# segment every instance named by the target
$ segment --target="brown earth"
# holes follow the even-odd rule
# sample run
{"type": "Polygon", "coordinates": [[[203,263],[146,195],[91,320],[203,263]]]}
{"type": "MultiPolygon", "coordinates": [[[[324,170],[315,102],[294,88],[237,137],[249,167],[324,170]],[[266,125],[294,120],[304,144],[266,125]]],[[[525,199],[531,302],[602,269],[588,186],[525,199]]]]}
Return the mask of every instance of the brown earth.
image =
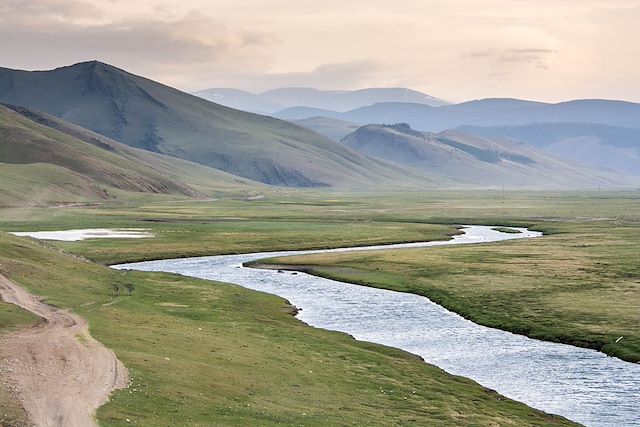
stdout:
{"type": "Polygon", "coordinates": [[[56,426],[75,427],[98,426],[94,416],[95,410],[107,401],[112,391],[127,387],[128,381],[128,371],[112,351],[90,336],[87,323],[79,316],[46,304],[20,286],[0,274],[0,297],[5,301],[16,305],[43,319],[37,326],[12,333],[0,338],[0,380],[8,382],[10,388],[24,407],[30,419],[36,426],[51,427],[56,426]]]}

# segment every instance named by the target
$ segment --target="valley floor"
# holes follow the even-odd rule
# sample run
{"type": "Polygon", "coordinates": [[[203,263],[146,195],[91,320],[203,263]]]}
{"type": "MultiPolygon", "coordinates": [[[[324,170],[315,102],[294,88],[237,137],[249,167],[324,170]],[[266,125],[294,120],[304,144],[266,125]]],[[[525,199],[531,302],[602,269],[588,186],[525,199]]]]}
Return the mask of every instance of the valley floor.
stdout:
{"type": "MultiPolygon", "coordinates": [[[[115,393],[111,401],[97,411],[101,425],[159,425],[357,425],[375,419],[378,424],[501,425],[548,425],[568,423],[497,395],[468,380],[449,375],[402,351],[352,340],[343,334],[310,328],[291,316],[291,308],[283,299],[230,285],[164,274],[114,271],[99,264],[169,257],[441,239],[456,230],[447,224],[480,223],[529,226],[539,224],[552,235],[539,241],[447,249],[444,253],[402,252],[402,261],[384,259],[384,254],[366,260],[323,260],[334,275],[340,266],[340,274],[369,274],[366,279],[384,286],[406,286],[401,277],[410,267],[423,288],[403,290],[420,292],[428,288],[439,292],[460,308],[481,315],[476,302],[492,294],[493,316],[505,322],[518,316],[531,323],[544,319],[550,330],[573,336],[592,327],[587,318],[595,312],[601,329],[593,334],[605,338],[621,333],[624,355],[637,353],[635,342],[633,310],[639,273],[633,259],[640,216],[637,193],[596,194],[570,193],[498,194],[494,192],[377,195],[310,192],[274,195],[252,201],[232,199],[209,202],[170,202],[56,209],[1,209],[0,222],[4,231],[50,230],[70,228],[107,227],[149,228],[158,238],[126,241],[39,242],[0,233],[0,272],[54,306],[70,309],[88,321],[91,334],[114,352],[130,371],[131,387],[115,393]],[[518,301],[513,311],[502,306],[507,297],[518,301]],[[569,280],[564,292],[552,293],[555,284],[569,280]],[[451,288],[464,287],[464,299],[451,288]],[[607,310],[604,298],[618,302],[607,310]],[[367,268],[380,268],[384,273],[368,273],[367,268]],[[449,289],[437,288],[435,283],[449,283],[449,289]],[[524,270],[526,281],[518,279],[524,270]]],[[[18,309],[0,313],[0,334],[35,321],[18,309]]],[[[18,420],[20,409],[0,387],[0,408],[12,407],[18,420]]]]}
{"type": "Polygon", "coordinates": [[[640,289],[638,261],[638,246],[640,242],[640,228],[629,225],[605,225],[600,223],[560,224],[538,223],[536,229],[553,233],[545,238],[528,241],[512,241],[489,245],[431,249],[390,250],[386,251],[298,256],[263,260],[264,265],[280,269],[297,270],[341,281],[421,295],[479,324],[513,332],[535,338],[595,349],[631,362],[640,362],[640,289]]]}

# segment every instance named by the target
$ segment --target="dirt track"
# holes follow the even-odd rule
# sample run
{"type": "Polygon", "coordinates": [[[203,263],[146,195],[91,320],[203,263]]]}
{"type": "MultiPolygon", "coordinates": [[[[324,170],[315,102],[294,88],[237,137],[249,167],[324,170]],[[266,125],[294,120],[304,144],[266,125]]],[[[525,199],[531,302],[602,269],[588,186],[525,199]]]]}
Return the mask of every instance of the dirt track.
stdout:
{"type": "Polygon", "coordinates": [[[128,371],[112,352],[90,336],[87,324],[82,318],[65,310],[61,310],[43,303],[24,289],[0,274],[0,296],[5,301],[19,306],[46,320],[36,327],[10,334],[0,339],[0,361],[2,380],[8,380],[35,426],[55,426],[76,427],[97,426],[94,416],[95,410],[106,402],[111,392],[128,386],[128,371]]]}

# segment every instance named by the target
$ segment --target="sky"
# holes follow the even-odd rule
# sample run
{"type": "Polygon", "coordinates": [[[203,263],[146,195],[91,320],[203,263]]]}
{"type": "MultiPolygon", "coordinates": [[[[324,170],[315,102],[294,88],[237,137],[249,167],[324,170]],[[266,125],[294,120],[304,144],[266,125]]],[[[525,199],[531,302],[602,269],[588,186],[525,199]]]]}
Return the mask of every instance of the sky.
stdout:
{"type": "Polygon", "coordinates": [[[0,0],[0,67],[41,71],[78,62],[96,59],[186,91],[193,91],[213,87],[231,87],[258,92],[278,87],[307,86],[322,89],[355,89],[367,87],[407,87],[455,102],[488,97],[512,97],[552,102],[584,98],[606,98],[640,102],[640,0],[266,0],[0,0]]]}

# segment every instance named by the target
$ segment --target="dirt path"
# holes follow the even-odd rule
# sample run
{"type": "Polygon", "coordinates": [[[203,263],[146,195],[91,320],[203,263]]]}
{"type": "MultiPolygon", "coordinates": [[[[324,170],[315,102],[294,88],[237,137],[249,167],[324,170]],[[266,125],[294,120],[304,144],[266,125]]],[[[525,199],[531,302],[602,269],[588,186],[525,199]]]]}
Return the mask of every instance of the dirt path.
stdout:
{"type": "Polygon", "coordinates": [[[76,427],[97,426],[94,416],[95,410],[106,402],[111,392],[128,386],[128,371],[112,352],[90,336],[86,322],[75,314],[44,304],[21,287],[0,274],[0,296],[5,301],[21,307],[46,320],[41,324],[33,328],[12,333],[0,339],[0,369],[24,406],[32,422],[37,426],[55,426],[76,427]]]}

